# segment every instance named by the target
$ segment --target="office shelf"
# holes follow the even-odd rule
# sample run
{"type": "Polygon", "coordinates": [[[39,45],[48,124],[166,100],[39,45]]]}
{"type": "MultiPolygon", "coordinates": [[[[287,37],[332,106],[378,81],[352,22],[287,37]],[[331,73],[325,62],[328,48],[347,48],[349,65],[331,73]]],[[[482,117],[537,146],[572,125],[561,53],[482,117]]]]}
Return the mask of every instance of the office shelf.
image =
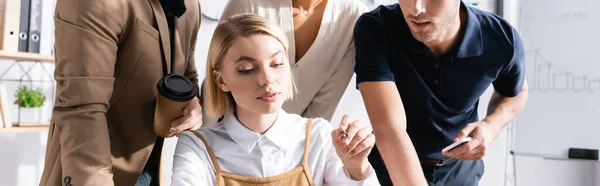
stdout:
{"type": "MultiPolygon", "coordinates": [[[[0,60],[7,60],[11,62],[10,66],[7,67],[0,75],[0,82],[18,82],[18,87],[22,87],[26,84],[29,84],[29,87],[33,88],[33,83],[48,83],[52,85],[51,97],[49,96],[50,105],[54,104],[55,83],[53,79],[52,73],[45,68],[43,63],[54,63],[54,56],[50,55],[42,55],[37,53],[17,52],[9,52],[0,50],[0,60]],[[32,73],[32,69],[38,65],[41,69],[41,73],[47,77],[47,80],[41,79],[33,79],[32,73]],[[23,75],[19,78],[7,78],[7,73],[15,71],[15,70],[20,71],[23,75]],[[29,63],[31,65],[22,65],[25,63],[29,63]]],[[[19,131],[22,130],[28,131],[36,128],[27,127],[19,128],[16,126],[23,122],[19,119],[21,119],[21,107],[18,107],[18,114],[17,118],[14,118],[16,124],[12,124],[15,126],[15,129],[6,128],[10,131],[15,130],[19,131]]],[[[7,92],[5,96],[13,94],[7,92]]],[[[47,129],[47,123],[46,126],[47,129]]]]}
{"type": "Polygon", "coordinates": [[[48,124],[40,123],[35,125],[40,125],[38,126],[22,126],[24,127],[17,126],[13,126],[10,128],[0,128],[0,133],[22,132],[47,132],[49,128],[48,124]]]}
{"type": "Polygon", "coordinates": [[[0,50],[0,59],[8,60],[25,61],[32,61],[47,62],[52,63],[56,60],[54,60],[54,56],[44,55],[34,53],[18,52],[8,52],[0,50]]]}

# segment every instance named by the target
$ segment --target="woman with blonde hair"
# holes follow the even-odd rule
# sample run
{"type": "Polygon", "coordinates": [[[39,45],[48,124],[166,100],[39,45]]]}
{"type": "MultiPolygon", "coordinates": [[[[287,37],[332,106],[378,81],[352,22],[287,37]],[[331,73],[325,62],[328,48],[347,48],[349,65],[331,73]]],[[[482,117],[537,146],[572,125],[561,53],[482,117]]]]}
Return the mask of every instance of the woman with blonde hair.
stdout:
{"type": "Polygon", "coordinates": [[[288,57],[294,76],[298,92],[294,99],[286,101],[282,107],[285,111],[307,117],[322,117],[329,121],[334,117],[338,117],[335,112],[345,93],[354,96],[349,100],[341,101],[348,104],[360,103],[355,107],[363,112],[355,112],[363,118],[367,118],[366,112],[359,93],[352,79],[355,65],[355,49],[353,39],[353,29],[356,22],[363,13],[369,11],[361,0],[229,0],[220,18],[224,19],[232,15],[244,13],[252,13],[266,18],[279,27],[285,34],[289,40],[288,57]]]}
{"type": "Polygon", "coordinates": [[[179,138],[174,157],[172,185],[212,185],[223,186],[252,185],[256,186],[267,185],[303,186],[324,185],[379,185],[376,176],[367,159],[375,140],[371,129],[356,122],[349,122],[345,115],[338,129],[334,129],[324,118],[308,119],[295,114],[288,114],[281,107],[283,103],[294,95],[294,83],[287,54],[288,42],[281,30],[262,17],[250,14],[240,14],[223,20],[216,28],[209,48],[204,96],[204,108],[209,116],[225,116],[219,123],[193,131],[185,131],[179,138]]]}

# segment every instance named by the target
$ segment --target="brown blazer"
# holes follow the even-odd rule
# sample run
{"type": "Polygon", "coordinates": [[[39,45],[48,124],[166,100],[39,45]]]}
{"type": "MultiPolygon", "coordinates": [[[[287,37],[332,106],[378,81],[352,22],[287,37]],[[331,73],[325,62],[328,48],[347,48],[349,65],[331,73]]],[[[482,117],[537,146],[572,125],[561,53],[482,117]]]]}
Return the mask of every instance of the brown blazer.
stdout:
{"type": "Polygon", "coordinates": [[[39,185],[72,185],[77,186],[134,185],[150,154],[157,136],[153,131],[153,118],[155,102],[157,95],[156,84],[163,75],[173,69],[174,73],[186,75],[197,85],[197,74],[195,66],[194,53],[196,38],[200,24],[200,8],[198,0],[185,0],[187,11],[175,21],[175,36],[173,50],[170,46],[168,24],[159,0],[57,0],[55,13],[55,51],[56,60],[55,79],[57,83],[55,104],[49,131],[44,171],[39,185]],[[173,55],[173,65],[170,64],[173,55]]]}

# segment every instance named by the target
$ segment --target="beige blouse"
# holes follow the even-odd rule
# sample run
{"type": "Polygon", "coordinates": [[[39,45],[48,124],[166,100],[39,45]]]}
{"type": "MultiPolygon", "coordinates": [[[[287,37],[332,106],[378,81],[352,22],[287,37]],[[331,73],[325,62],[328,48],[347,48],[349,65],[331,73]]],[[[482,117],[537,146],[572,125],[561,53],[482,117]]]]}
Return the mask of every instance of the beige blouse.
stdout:
{"type": "Polygon", "coordinates": [[[264,17],[270,20],[281,28],[288,38],[290,47],[288,54],[298,91],[296,98],[285,103],[282,108],[290,113],[298,114],[310,118],[320,117],[330,120],[352,77],[355,63],[355,51],[353,39],[353,28],[360,15],[369,9],[359,0],[328,0],[316,39],[312,45],[300,61],[295,61],[295,51],[294,28],[292,10],[292,0],[229,0],[223,14],[222,18],[241,13],[253,13],[264,17]]]}

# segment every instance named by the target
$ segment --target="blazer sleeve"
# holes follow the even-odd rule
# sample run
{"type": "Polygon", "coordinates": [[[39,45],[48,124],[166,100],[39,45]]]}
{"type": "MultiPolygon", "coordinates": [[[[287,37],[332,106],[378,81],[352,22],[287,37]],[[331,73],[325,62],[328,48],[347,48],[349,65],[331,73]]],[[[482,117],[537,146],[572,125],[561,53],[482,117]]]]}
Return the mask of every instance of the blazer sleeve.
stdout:
{"type": "Polygon", "coordinates": [[[191,36],[191,42],[190,50],[187,55],[187,64],[184,75],[185,76],[191,80],[197,93],[197,96],[199,99],[200,104],[203,105],[202,103],[201,94],[202,93],[199,85],[198,72],[196,66],[195,55],[195,51],[197,40],[197,35],[200,27],[201,21],[201,7],[199,7],[198,10],[198,15],[195,15],[199,18],[194,22],[193,29],[194,29],[191,36]]]}
{"type": "Polygon", "coordinates": [[[111,154],[106,114],[108,110],[113,89],[115,64],[117,51],[118,34],[122,28],[123,19],[114,19],[111,12],[118,11],[110,5],[111,1],[99,0],[57,0],[55,12],[55,58],[56,102],[54,106],[52,116],[55,127],[59,131],[61,170],[63,180],[69,177],[71,185],[100,185],[107,186],[114,185],[113,180],[111,154]]]}
{"type": "Polygon", "coordinates": [[[354,62],[355,56],[355,51],[354,42],[352,42],[347,49],[342,60],[336,68],[336,70],[331,77],[329,77],[323,86],[319,89],[317,93],[314,97],[309,104],[307,108],[302,115],[304,117],[320,117],[324,118],[330,122],[336,109],[352,77],[353,73],[354,62]]]}

